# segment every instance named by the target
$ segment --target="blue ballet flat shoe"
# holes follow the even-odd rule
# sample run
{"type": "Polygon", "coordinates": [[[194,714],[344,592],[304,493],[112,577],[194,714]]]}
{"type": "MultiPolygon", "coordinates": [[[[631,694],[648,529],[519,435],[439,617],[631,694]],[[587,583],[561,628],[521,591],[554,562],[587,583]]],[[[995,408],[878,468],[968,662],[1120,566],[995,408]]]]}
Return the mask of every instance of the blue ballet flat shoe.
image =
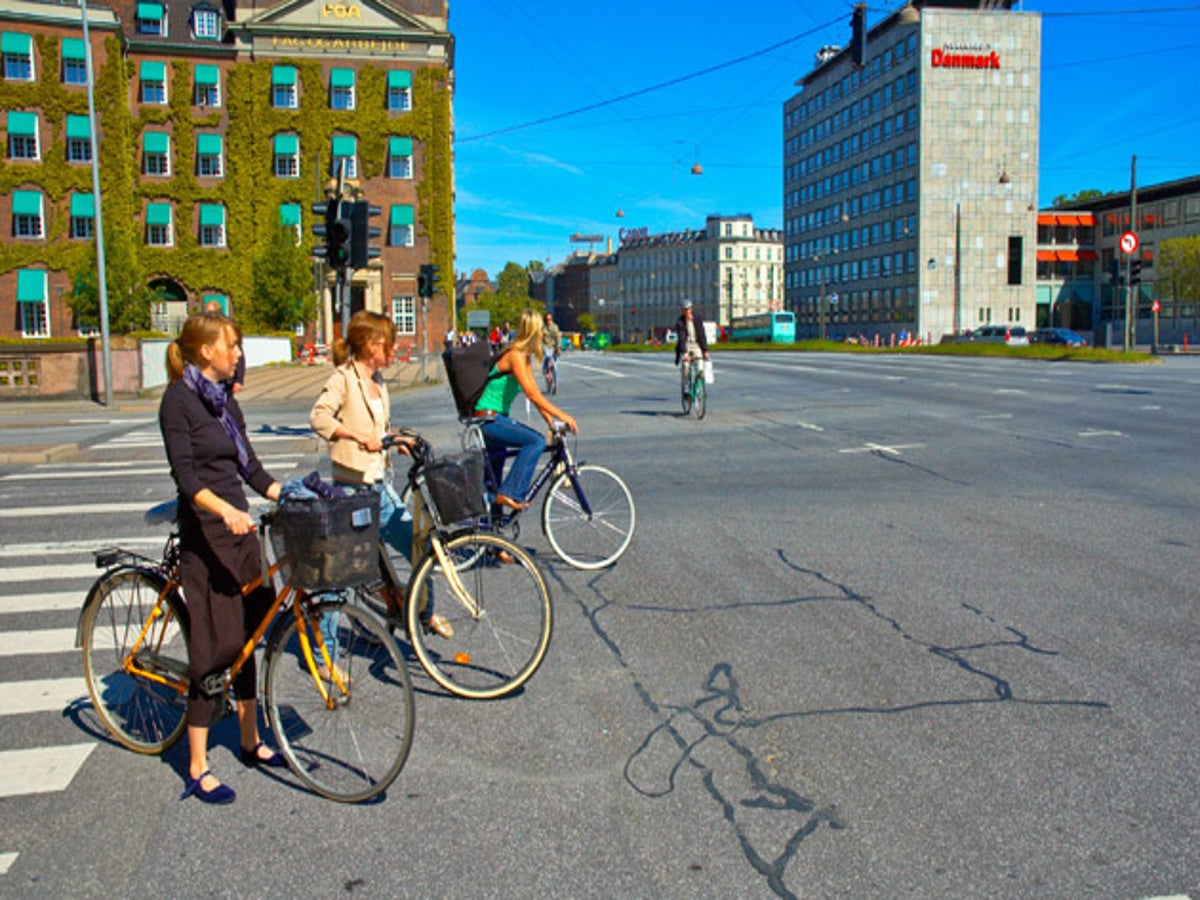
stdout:
{"type": "Polygon", "coordinates": [[[233,803],[236,798],[236,793],[233,789],[222,783],[211,790],[206,790],[200,785],[205,777],[211,775],[211,770],[206,770],[197,779],[187,778],[185,785],[185,789],[179,798],[182,800],[193,794],[204,803],[221,805],[233,803]]]}
{"type": "Polygon", "coordinates": [[[266,747],[265,742],[260,741],[253,749],[248,750],[244,748],[241,749],[241,760],[244,765],[251,768],[259,767],[278,768],[283,768],[287,766],[285,759],[279,751],[273,751],[269,757],[259,758],[259,749],[266,747]]]}

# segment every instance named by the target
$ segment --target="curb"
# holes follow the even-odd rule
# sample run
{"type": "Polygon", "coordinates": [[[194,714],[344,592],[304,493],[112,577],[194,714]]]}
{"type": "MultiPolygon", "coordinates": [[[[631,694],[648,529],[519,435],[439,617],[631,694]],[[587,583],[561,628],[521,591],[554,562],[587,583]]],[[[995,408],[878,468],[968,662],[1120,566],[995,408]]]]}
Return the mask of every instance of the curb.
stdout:
{"type": "Polygon", "coordinates": [[[54,445],[25,447],[18,449],[6,449],[0,450],[0,464],[11,465],[34,464],[45,463],[63,459],[73,455],[80,450],[78,442],[54,445]]]}

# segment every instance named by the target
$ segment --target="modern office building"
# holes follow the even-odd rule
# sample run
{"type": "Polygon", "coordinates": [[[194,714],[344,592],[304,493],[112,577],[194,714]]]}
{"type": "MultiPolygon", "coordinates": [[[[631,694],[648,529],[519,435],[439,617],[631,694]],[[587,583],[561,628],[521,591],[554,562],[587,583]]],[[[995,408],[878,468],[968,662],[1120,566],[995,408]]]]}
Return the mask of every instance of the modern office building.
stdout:
{"type": "Polygon", "coordinates": [[[783,307],[783,234],[777,229],[756,229],[752,214],[708,215],[703,229],[651,234],[645,228],[621,230],[618,259],[623,330],[633,340],[663,333],[675,324],[683,299],[691,299],[705,320],[727,327],[732,319],[783,307]]]}
{"type": "Polygon", "coordinates": [[[1130,336],[1135,344],[1190,344],[1200,339],[1200,306],[1195,295],[1195,286],[1183,274],[1179,263],[1188,251],[1180,240],[1200,237],[1200,175],[1070,203],[1039,213],[1038,257],[1038,313],[1054,324],[1094,333],[1097,345],[1123,346],[1127,304],[1128,262],[1137,261],[1138,278],[1128,298],[1136,332],[1130,336]],[[1133,232],[1139,243],[1134,253],[1122,253],[1119,244],[1122,235],[1133,232]],[[1154,333],[1156,300],[1158,335],[1154,333]]]}
{"type": "Polygon", "coordinates": [[[867,30],[865,48],[822,47],[812,71],[797,82],[802,90],[784,104],[784,226],[787,307],[797,313],[797,338],[851,334],[887,337],[906,332],[928,341],[988,323],[1035,325],[1035,293],[1041,20],[1037,14],[1012,11],[1014,0],[915,0],[867,30]]]}
{"type": "MultiPolygon", "coordinates": [[[[0,241],[0,337],[72,337],[80,330],[64,300],[75,274],[89,269],[97,210],[102,214],[108,270],[131,274],[156,291],[146,323],[167,331],[211,299],[240,319],[253,302],[254,262],[278,225],[292,227],[306,252],[314,244],[312,203],[322,201],[342,171],[346,193],[378,207],[379,256],[352,273],[350,306],[383,312],[395,318],[403,344],[440,346],[453,298],[442,297],[424,307],[417,300],[417,272],[426,261],[453,273],[452,154],[453,43],[445,0],[395,0],[385,3],[327,3],[314,0],[143,2],[124,0],[89,11],[102,202],[92,192],[86,70],[80,7],[41,0],[9,0],[0,9],[5,107],[0,218],[8,220],[0,241]]],[[[314,265],[314,293],[325,339],[333,334],[328,272],[314,265]]],[[[110,291],[110,311],[116,330],[140,317],[110,291]]]]}

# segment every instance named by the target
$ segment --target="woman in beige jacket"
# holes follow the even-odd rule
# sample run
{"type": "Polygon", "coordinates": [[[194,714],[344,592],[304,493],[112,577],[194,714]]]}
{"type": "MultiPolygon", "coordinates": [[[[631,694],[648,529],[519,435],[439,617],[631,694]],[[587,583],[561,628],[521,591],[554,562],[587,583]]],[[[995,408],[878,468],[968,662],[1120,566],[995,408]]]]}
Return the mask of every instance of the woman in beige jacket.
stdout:
{"type": "MultiPolygon", "coordinates": [[[[332,351],[336,369],[327,381],[311,412],[310,421],[313,430],[329,443],[334,483],[344,487],[357,488],[367,486],[379,492],[381,501],[380,534],[384,541],[411,561],[412,518],[391,484],[389,461],[381,440],[389,431],[390,413],[389,396],[381,371],[390,364],[394,349],[395,325],[388,317],[373,312],[361,311],[352,315],[345,339],[336,340],[332,351]]],[[[424,623],[427,629],[444,637],[454,635],[450,623],[442,616],[433,613],[424,623]]],[[[402,598],[389,598],[397,604],[402,598]]]]}

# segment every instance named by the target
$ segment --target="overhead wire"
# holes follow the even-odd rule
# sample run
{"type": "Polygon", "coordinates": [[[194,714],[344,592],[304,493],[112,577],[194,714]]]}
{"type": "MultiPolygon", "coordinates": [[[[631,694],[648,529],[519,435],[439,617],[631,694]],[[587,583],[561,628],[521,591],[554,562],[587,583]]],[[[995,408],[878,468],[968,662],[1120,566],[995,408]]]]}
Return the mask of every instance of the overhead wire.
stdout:
{"type": "Polygon", "coordinates": [[[493,130],[479,134],[455,138],[455,143],[473,142],[534,127],[607,107],[671,87],[730,68],[775,51],[809,37],[841,20],[839,17],[814,28],[771,45],[730,60],[607,99],[526,122],[493,130]]]}

